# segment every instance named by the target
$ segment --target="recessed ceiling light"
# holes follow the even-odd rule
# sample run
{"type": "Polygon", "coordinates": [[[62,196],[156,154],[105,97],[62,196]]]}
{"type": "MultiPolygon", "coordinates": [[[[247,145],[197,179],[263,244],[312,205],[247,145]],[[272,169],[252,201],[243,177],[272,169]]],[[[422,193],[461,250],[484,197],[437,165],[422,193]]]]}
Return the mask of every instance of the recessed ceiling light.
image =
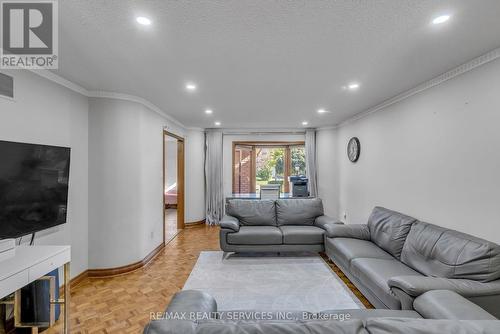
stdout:
{"type": "Polygon", "coordinates": [[[217,121],[213,123],[216,125],[214,126],[220,126],[221,124],[221,122],[217,121]]]}
{"type": "Polygon", "coordinates": [[[191,91],[195,91],[197,88],[196,84],[192,83],[187,83],[185,87],[187,89],[185,90],[191,91]]]}
{"type": "Polygon", "coordinates": [[[360,86],[360,84],[358,83],[351,83],[346,87],[350,90],[357,90],[360,86]]]}
{"type": "Polygon", "coordinates": [[[442,15],[433,19],[432,23],[435,25],[441,24],[446,22],[452,17],[449,15],[442,15]]]}
{"type": "Polygon", "coordinates": [[[316,111],[320,114],[326,113],[329,112],[325,109],[321,108],[316,111]]]}
{"type": "Polygon", "coordinates": [[[302,124],[303,126],[307,126],[308,124],[308,122],[307,121],[303,121],[302,124]]]}
{"type": "Polygon", "coordinates": [[[206,108],[205,113],[209,115],[213,113],[213,110],[209,109],[207,109],[206,108]]]}
{"type": "Polygon", "coordinates": [[[141,17],[137,17],[136,20],[139,24],[144,25],[151,25],[152,21],[149,18],[140,16],[141,17]]]}

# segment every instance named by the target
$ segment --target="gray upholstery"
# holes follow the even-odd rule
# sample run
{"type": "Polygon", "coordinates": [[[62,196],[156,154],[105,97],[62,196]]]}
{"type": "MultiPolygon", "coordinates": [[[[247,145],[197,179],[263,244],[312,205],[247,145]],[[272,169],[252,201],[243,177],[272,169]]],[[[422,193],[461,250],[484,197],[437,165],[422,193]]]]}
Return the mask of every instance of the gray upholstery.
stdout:
{"type": "Polygon", "coordinates": [[[326,231],[325,232],[326,237],[327,236],[331,236],[332,232],[335,227],[336,226],[344,224],[337,219],[324,215],[322,216],[318,216],[313,225],[321,228],[326,231]]]}
{"type": "Polygon", "coordinates": [[[275,201],[271,200],[253,200],[233,199],[228,201],[226,209],[227,214],[238,219],[241,226],[266,225],[276,226],[276,214],[275,201]]]}
{"type": "Polygon", "coordinates": [[[238,232],[240,227],[239,222],[239,221],[236,217],[228,216],[230,215],[226,215],[221,219],[220,224],[221,228],[225,229],[229,229],[235,232],[238,232]]]}
{"type": "Polygon", "coordinates": [[[307,226],[291,225],[287,226],[285,225],[279,227],[282,232],[284,244],[323,244],[324,236],[325,231],[321,228],[314,226],[307,226]]]}
{"type": "Polygon", "coordinates": [[[330,227],[328,237],[333,238],[351,238],[363,240],[370,240],[370,231],[367,224],[347,224],[349,225],[341,224],[337,224],[330,227]]]}
{"type": "Polygon", "coordinates": [[[498,320],[493,316],[480,307],[454,292],[447,290],[432,290],[434,291],[429,291],[416,298],[413,304],[415,310],[425,318],[430,319],[445,319],[468,320],[498,320]]]}
{"type": "Polygon", "coordinates": [[[316,198],[312,199],[290,199],[274,201],[270,200],[242,200],[232,199],[227,202],[227,215],[221,220],[220,241],[221,250],[227,252],[324,252],[324,236],[333,225],[342,224],[337,220],[323,215],[323,208],[321,199],[316,198]]]}
{"type": "Polygon", "coordinates": [[[427,223],[419,222],[412,227],[404,246],[401,258],[402,262],[428,276],[443,277],[457,279],[468,279],[485,282],[496,280],[500,278],[500,246],[488,241],[459,232],[447,229],[427,223]]]}
{"type": "Polygon", "coordinates": [[[486,283],[471,280],[453,279],[434,277],[398,276],[393,276],[387,283],[392,287],[396,287],[406,292],[408,295],[416,297],[430,290],[449,290],[454,291],[466,297],[475,296],[479,296],[500,295],[500,280],[486,283]]]}
{"type": "Polygon", "coordinates": [[[401,307],[399,299],[392,293],[388,284],[389,279],[395,276],[410,275],[421,276],[419,273],[408,267],[395,259],[358,258],[351,261],[350,270],[363,284],[385,304],[387,308],[394,309],[400,309],[401,307]]]}
{"type": "Polygon", "coordinates": [[[299,334],[308,334],[312,333],[323,334],[340,334],[345,333],[368,334],[361,320],[356,319],[347,321],[311,321],[305,322],[295,321],[251,321],[239,322],[229,321],[225,322],[219,321],[211,321],[199,323],[196,333],[199,334],[272,334],[288,334],[292,333],[299,334]]]}
{"type": "Polygon", "coordinates": [[[215,299],[210,295],[204,292],[195,290],[187,290],[178,293],[174,295],[167,308],[165,312],[180,312],[178,313],[187,312],[203,312],[211,315],[217,311],[217,304],[215,299]]]}
{"type": "Polygon", "coordinates": [[[262,310],[258,310],[251,312],[246,310],[228,311],[217,313],[218,317],[212,315],[218,309],[215,301],[209,296],[200,292],[186,290],[176,294],[166,312],[180,312],[176,315],[185,316],[184,320],[159,320],[150,322],[144,329],[144,334],[283,334],[362,334],[379,333],[392,334],[396,333],[407,334],[420,334],[429,333],[444,334],[448,333],[457,334],[482,333],[491,334],[500,332],[500,320],[483,320],[494,319],[479,309],[474,304],[451,292],[430,292],[417,299],[415,309],[435,310],[433,317],[440,320],[426,319],[427,311],[420,314],[415,311],[373,310],[368,309],[323,311],[310,318],[313,314],[307,312],[287,311],[269,312],[262,310]],[[235,321],[234,316],[243,313],[247,316],[251,316],[257,312],[259,317],[265,316],[265,320],[253,319],[235,321]],[[462,315],[471,320],[464,321],[460,320],[462,315]],[[285,313],[288,319],[281,319],[285,313]]]}
{"type": "Polygon", "coordinates": [[[394,259],[391,255],[380,248],[370,241],[347,238],[334,238],[332,239],[328,238],[325,242],[327,245],[328,253],[334,253],[336,256],[336,260],[342,262],[343,267],[349,269],[353,259],[360,258],[375,258],[391,260],[394,259]]]}
{"type": "Polygon", "coordinates": [[[367,224],[370,231],[370,239],[373,242],[396,258],[400,258],[404,243],[413,223],[417,221],[416,219],[398,212],[397,212],[380,207],[375,207],[370,216],[367,224]]]}
{"type": "Polygon", "coordinates": [[[342,320],[342,316],[344,316],[348,314],[350,318],[355,319],[365,320],[369,318],[408,318],[421,319],[422,317],[419,313],[413,310],[400,310],[378,309],[354,309],[350,310],[327,310],[319,312],[322,315],[326,315],[330,316],[335,315],[339,315],[333,318],[342,320]]]}
{"type": "Polygon", "coordinates": [[[416,298],[428,291],[437,290],[450,290],[456,292],[496,317],[500,317],[500,246],[488,241],[462,233],[419,221],[403,214],[376,206],[371,215],[367,225],[370,232],[368,237],[365,225],[336,225],[330,227],[325,242],[326,253],[340,268],[374,306],[383,308],[412,309],[416,298]],[[400,258],[396,255],[403,240],[400,258]]]}
{"type": "Polygon", "coordinates": [[[229,233],[227,236],[227,242],[230,244],[255,245],[279,245],[283,243],[283,236],[281,231],[278,227],[274,226],[241,226],[238,233],[229,233]]]}
{"type": "Polygon", "coordinates": [[[500,333],[500,321],[483,321],[479,320],[475,321],[466,320],[462,321],[450,320],[434,320],[390,318],[375,318],[367,320],[365,325],[370,334],[496,334],[500,333]]]}
{"type": "Polygon", "coordinates": [[[317,198],[311,199],[285,199],[276,201],[277,224],[280,225],[313,225],[317,217],[322,216],[324,213],[321,199],[317,198]]]}

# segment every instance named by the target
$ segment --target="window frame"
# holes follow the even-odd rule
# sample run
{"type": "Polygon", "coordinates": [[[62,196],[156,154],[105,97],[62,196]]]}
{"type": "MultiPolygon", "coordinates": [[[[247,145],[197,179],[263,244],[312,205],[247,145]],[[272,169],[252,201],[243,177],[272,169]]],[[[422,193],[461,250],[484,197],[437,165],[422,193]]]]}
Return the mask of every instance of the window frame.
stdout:
{"type": "Polygon", "coordinates": [[[290,193],[289,185],[286,181],[290,175],[291,171],[291,147],[303,146],[305,150],[305,141],[232,141],[232,182],[231,186],[232,194],[242,194],[238,192],[235,192],[236,170],[235,166],[236,160],[236,150],[237,146],[242,146],[251,147],[252,154],[251,163],[251,184],[250,188],[255,194],[256,190],[256,148],[282,148],[285,150],[284,155],[284,179],[282,193],[290,193]]]}

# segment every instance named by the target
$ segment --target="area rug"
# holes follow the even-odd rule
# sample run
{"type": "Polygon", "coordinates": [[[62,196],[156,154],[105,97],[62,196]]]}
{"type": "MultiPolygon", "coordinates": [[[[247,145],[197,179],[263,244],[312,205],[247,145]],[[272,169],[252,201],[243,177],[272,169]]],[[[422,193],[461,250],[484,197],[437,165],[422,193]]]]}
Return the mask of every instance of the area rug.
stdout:
{"type": "Polygon", "coordinates": [[[360,309],[365,307],[324,261],[321,257],[315,254],[302,254],[288,255],[266,254],[254,255],[236,254],[224,259],[222,251],[207,251],[201,253],[194,267],[182,290],[192,289],[207,292],[216,299],[219,310],[225,311],[232,310],[299,311],[319,312],[325,310],[360,309]]]}

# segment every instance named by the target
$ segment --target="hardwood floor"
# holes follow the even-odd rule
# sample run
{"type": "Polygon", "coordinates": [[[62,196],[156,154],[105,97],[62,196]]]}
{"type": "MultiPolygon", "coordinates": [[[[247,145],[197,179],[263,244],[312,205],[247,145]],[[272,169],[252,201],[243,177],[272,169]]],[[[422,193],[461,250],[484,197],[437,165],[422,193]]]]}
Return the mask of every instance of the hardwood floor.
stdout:
{"type": "MultiPolygon", "coordinates": [[[[149,321],[151,312],[160,312],[164,311],[174,293],[180,291],[194,266],[201,251],[210,250],[219,250],[218,227],[203,226],[187,228],[181,232],[167,245],[163,251],[145,267],[139,269],[131,273],[109,278],[86,278],[71,291],[71,334],[96,333],[142,333],[144,327],[149,321]]],[[[362,301],[366,306],[372,306],[347,279],[333,263],[328,263],[332,267],[362,301]]],[[[45,332],[49,334],[62,333],[60,322],[45,332]]]]}
{"type": "Polygon", "coordinates": [[[174,209],[170,208],[165,210],[165,239],[166,243],[167,243],[174,238],[180,231],[182,231],[177,228],[177,209],[174,209]]]}

